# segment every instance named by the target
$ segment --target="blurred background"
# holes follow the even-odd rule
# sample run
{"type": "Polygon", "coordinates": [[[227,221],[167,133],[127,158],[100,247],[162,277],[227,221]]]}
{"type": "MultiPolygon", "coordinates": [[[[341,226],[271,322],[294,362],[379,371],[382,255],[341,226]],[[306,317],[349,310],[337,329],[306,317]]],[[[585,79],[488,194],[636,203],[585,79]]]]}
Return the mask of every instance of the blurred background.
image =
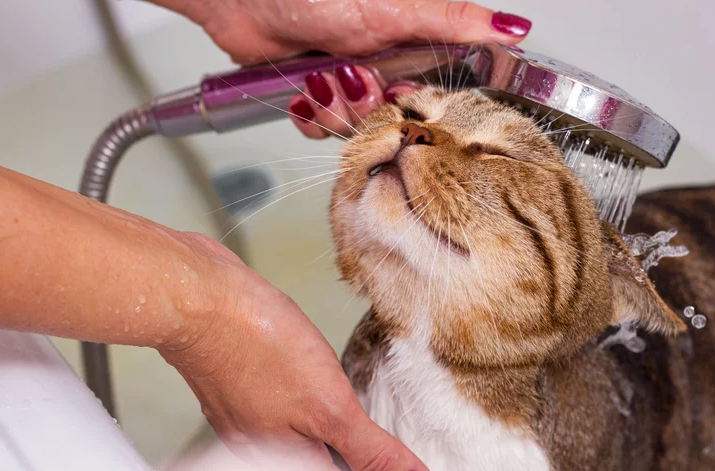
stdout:
{"type": "MultiPolygon", "coordinates": [[[[147,90],[125,71],[127,62],[117,55],[110,30],[96,0],[1,0],[0,5],[0,165],[75,191],[87,152],[104,126],[120,113],[143,102],[147,90]]],[[[641,190],[715,181],[715,156],[708,135],[713,130],[715,101],[712,85],[715,68],[709,58],[713,44],[711,22],[715,15],[715,2],[704,0],[604,0],[591,2],[510,0],[484,0],[482,5],[530,18],[535,24],[523,47],[578,66],[626,89],[678,128],[683,139],[667,170],[647,170],[641,190]]],[[[157,137],[134,146],[117,172],[108,202],[176,229],[198,231],[220,240],[237,222],[285,194],[274,194],[262,203],[235,214],[212,213],[222,204],[214,190],[249,192],[246,181],[259,189],[331,170],[331,166],[301,163],[258,164],[294,157],[339,155],[340,142],[336,138],[318,142],[306,140],[286,120],[223,135],[208,134],[172,143],[157,137]],[[245,179],[228,182],[216,178],[229,174],[245,179]],[[249,166],[252,173],[226,172],[249,166]]],[[[330,185],[319,185],[275,203],[242,225],[227,242],[261,274],[292,297],[321,329],[339,353],[366,306],[363,301],[353,300],[336,278],[326,215],[330,185]]],[[[111,356],[119,418],[126,433],[152,465],[162,468],[196,443],[211,437],[194,396],[178,374],[152,350],[112,346],[111,356]]],[[[165,92],[196,83],[203,74],[233,68],[229,60],[197,26],[170,12],[136,0],[107,1],[139,72],[156,92],[165,92]]],[[[69,363],[81,374],[78,343],[54,338],[69,363]]]]}

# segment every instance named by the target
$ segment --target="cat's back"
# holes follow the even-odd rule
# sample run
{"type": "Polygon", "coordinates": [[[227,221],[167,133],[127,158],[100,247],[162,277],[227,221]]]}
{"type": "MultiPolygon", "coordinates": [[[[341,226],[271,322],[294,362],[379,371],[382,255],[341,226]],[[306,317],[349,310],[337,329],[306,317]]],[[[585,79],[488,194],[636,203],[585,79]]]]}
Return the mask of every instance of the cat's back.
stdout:
{"type": "Polygon", "coordinates": [[[683,385],[688,387],[673,400],[685,402],[692,415],[692,422],[688,436],[680,437],[690,450],[688,470],[715,470],[715,184],[701,187],[681,188],[657,191],[644,195],[638,199],[628,226],[628,233],[646,232],[650,234],[675,227],[679,231],[672,244],[686,246],[690,252],[685,258],[666,258],[650,271],[650,275],[663,299],[677,312],[682,312],[686,306],[694,306],[697,313],[705,315],[708,322],[703,329],[690,328],[681,338],[670,343],[671,349],[676,348],[684,363],[683,385]]]}
{"type": "Polygon", "coordinates": [[[694,306],[697,312],[706,315],[708,322],[702,330],[689,327],[687,332],[673,339],[639,332],[646,343],[644,352],[631,352],[621,344],[605,349],[596,344],[587,347],[565,365],[552,365],[543,377],[542,393],[546,403],[538,424],[542,444],[548,449],[551,460],[557,470],[582,469],[649,471],[679,469],[691,471],[715,470],[715,313],[715,186],[656,191],[643,195],[636,202],[626,232],[630,234],[643,233],[650,235],[675,228],[678,232],[671,245],[685,245],[691,253],[683,258],[665,258],[648,272],[660,295],[674,311],[682,313],[685,306],[694,306]]]}

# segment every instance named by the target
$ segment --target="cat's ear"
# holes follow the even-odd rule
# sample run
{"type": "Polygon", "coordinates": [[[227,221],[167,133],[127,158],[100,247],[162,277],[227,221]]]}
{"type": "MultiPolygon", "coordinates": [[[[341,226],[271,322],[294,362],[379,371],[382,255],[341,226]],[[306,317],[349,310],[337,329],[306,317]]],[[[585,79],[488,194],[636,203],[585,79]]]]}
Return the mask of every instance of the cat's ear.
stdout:
{"type": "Polygon", "coordinates": [[[640,263],[612,225],[604,223],[603,228],[605,254],[607,258],[612,290],[613,317],[610,324],[617,325],[629,323],[646,330],[667,335],[674,335],[686,330],[687,326],[678,316],[661,298],[640,263]]]}

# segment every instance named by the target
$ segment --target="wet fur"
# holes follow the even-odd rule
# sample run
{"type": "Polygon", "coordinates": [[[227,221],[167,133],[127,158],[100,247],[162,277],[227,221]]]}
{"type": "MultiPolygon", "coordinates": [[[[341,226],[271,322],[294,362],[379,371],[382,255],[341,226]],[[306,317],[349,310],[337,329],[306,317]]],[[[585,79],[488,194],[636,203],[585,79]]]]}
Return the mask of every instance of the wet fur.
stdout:
{"type": "MultiPolygon", "coordinates": [[[[341,272],[357,294],[370,297],[374,306],[357,327],[342,358],[345,369],[370,416],[409,445],[433,469],[511,469],[598,470],[713,469],[715,457],[701,451],[714,442],[715,383],[712,362],[715,345],[712,322],[705,330],[678,336],[686,327],[673,311],[691,303],[705,307],[713,305],[714,263],[701,235],[681,236],[681,243],[710,260],[708,266],[699,266],[703,275],[687,274],[687,260],[666,260],[653,272],[656,285],[685,293],[680,297],[665,290],[665,304],[650,282],[642,283],[635,278],[640,266],[615,232],[598,221],[593,204],[578,180],[562,163],[560,153],[530,120],[509,109],[470,92],[450,93],[428,87],[370,115],[345,151],[344,171],[334,189],[331,219],[341,272]],[[634,355],[620,346],[602,349],[597,342],[612,327],[628,320],[648,331],[646,352],[634,355]],[[404,124],[414,123],[430,131],[431,145],[401,146],[404,124]],[[394,415],[401,401],[423,409],[401,411],[410,426],[394,415]],[[676,284],[676,280],[700,290],[700,297],[676,284]],[[382,163],[388,171],[369,173],[382,163]],[[696,349],[706,361],[692,356],[696,349]]],[[[657,220],[659,206],[644,198],[636,207],[631,227],[641,224],[653,231],[686,226],[673,215],[657,220]]],[[[689,209],[690,200],[679,200],[691,219],[699,216],[689,209]]]]}

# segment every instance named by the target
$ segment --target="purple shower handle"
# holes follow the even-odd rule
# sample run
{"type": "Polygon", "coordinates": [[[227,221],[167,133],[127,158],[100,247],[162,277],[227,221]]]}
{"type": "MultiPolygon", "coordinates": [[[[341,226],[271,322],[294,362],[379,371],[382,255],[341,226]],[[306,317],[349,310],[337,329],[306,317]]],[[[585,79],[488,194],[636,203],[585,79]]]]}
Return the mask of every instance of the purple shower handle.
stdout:
{"type": "MultiPolygon", "coordinates": [[[[157,133],[167,136],[178,136],[207,131],[224,132],[285,117],[289,99],[303,88],[305,77],[314,71],[331,72],[345,64],[361,65],[373,70],[385,85],[400,80],[418,81],[422,83],[436,79],[436,74],[447,75],[450,68],[462,68],[464,74],[468,71],[461,60],[475,53],[474,47],[451,45],[447,46],[423,47],[417,46],[397,47],[369,57],[344,59],[326,55],[309,55],[277,63],[244,68],[224,73],[206,76],[198,86],[190,87],[156,98],[151,105],[151,116],[157,133]]],[[[457,79],[457,71],[449,75],[457,79]]]]}

